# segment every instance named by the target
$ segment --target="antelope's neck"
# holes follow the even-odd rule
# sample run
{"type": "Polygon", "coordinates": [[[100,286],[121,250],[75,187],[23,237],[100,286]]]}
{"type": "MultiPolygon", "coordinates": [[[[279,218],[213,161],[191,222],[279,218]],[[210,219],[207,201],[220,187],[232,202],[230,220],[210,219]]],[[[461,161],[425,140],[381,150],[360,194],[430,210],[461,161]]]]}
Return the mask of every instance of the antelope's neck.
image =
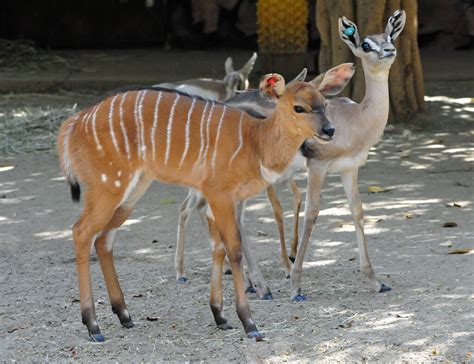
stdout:
{"type": "Polygon", "coordinates": [[[262,172],[262,176],[266,179],[265,173],[281,173],[285,170],[292,160],[298,149],[304,141],[303,137],[292,134],[287,130],[283,126],[276,117],[275,112],[266,122],[260,122],[255,126],[257,129],[255,134],[257,138],[257,143],[259,152],[260,164],[262,172]]]}
{"type": "Polygon", "coordinates": [[[367,120],[383,129],[385,126],[388,118],[389,110],[389,91],[388,82],[389,70],[376,72],[372,71],[367,65],[363,64],[365,80],[365,86],[366,90],[365,97],[359,105],[361,109],[361,115],[367,120]]]}

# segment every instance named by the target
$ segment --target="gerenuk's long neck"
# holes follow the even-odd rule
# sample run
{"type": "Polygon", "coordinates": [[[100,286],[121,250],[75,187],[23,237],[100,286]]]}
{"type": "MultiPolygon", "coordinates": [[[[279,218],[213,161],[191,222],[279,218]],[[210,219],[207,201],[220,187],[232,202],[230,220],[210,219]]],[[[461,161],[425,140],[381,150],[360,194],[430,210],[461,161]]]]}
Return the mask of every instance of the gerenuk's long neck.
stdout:
{"type": "Polygon", "coordinates": [[[389,107],[389,89],[388,82],[389,70],[377,71],[372,68],[363,62],[365,81],[366,94],[359,106],[360,110],[360,114],[365,120],[369,120],[383,127],[384,127],[388,119],[389,107]]]}

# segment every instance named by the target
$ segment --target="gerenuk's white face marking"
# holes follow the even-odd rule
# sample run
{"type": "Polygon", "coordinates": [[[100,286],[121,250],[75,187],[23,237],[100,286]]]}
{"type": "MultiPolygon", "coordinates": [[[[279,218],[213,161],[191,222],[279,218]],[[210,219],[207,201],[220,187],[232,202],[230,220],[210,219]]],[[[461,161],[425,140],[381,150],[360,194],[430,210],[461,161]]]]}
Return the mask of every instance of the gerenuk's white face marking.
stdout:
{"type": "Polygon", "coordinates": [[[176,94],[176,96],[173,104],[170,111],[167,127],[166,140],[165,164],[165,166],[168,162],[170,152],[171,142],[171,138],[173,122],[174,115],[177,104],[180,98],[180,94],[176,94]]]}
{"type": "Polygon", "coordinates": [[[154,119],[150,137],[152,145],[152,155],[154,161],[156,156],[155,133],[158,124],[158,120],[159,106],[162,96],[162,92],[160,91],[157,96],[157,99],[155,104],[154,113],[154,119]]]}
{"type": "Polygon", "coordinates": [[[109,111],[109,128],[111,136],[112,141],[115,148],[117,152],[119,152],[119,148],[117,140],[115,134],[113,126],[113,121],[114,105],[118,95],[115,95],[112,100],[110,104],[109,111]]]}
{"type": "Polygon", "coordinates": [[[239,143],[238,147],[232,156],[229,162],[229,164],[230,166],[239,153],[243,146],[243,139],[242,126],[244,113],[242,112],[241,112],[239,124],[239,143]]]}
{"type": "Polygon", "coordinates": [[[214,147],[214,151],[212,159],[212,165],[211,163],[212,169],[212,174],[213,176],[215,175],[215,171],[217,152],[218,145],[221,129],[222,125],[224,121],[224,118],[226,110],[227,107],[224,105],[222,113],[219,122],[216,137],[214,147]]]}
{"type": "Polygon", "coordinates": [[[131,157],[129,144],[127,132],[124,124],[123,115],[123,106],[127,93],[123,93],[122,96],[119,108],[119,110],[120,126],[123,138],[124,138],[125,150],[126,151],[128,160],[130,160],[131,157]]]}
{"type": "Polygon", "coordinates": [[[187,118],[185,130],[185,147],[178,169],[180,169],[186,157],[189,150],[190,142],[190,122],[192,113],[196,102],[196,98],[192,98],[192,103],[189,109],[187,116],[187,118]]]}

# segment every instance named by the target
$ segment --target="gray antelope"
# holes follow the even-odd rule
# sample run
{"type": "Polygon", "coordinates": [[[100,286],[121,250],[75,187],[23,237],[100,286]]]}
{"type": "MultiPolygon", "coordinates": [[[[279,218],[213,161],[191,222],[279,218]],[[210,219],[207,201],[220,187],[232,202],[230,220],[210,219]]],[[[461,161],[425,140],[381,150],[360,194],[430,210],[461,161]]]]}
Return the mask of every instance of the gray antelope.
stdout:
{"type": "Polygon", "coordinates": [[[153,86],[157,87],[177,90],[192,95],[197,95],[210,100],[221,101],[228,99],[234,96],[238,91],[247,90],[249,86],[249,82],[248,79],[257,58],[257,53],[254,52],[252,56],[242,68],[234,71],[232,58],[228,57],[225,62],[225,67],[226,75],[223,80],[218,80],[206,78],[202,78],[173,82],[161,83],[153,86]]]}
{"type": "MultiPolygon", "coordinates": [[[[284,221],[283,211],[275,190],[275,185],[287,183],[293,195],[294,209],[293,239],[291,246],[291,254],[290,258],[296,256],[296,244],[298,240],[298,220],[301,203],[301,194],[293,178],[294,173],[306,168],[306,159],[303,155],[300,148],[290,164],[284,172],[266,188],[266,192],[271,204],[274,215],[278,228],[280,240],[280,256],[284,270],[289,275],[291,264],[287,254],[284,231],[284,221]]],[[[183,283],[187,281],[184,269],[184,258],[185,230],[189,215],[193,210],[197,210],[205,228],[207,227],[206,216],[207,206],[206,201],[202,194],[198,191],[191,189],[180,207],[177,245],[175,259],[175,268],[178,281],[183,283]]],[[[250,280],[245,280],[247,290],[252,291],[255,287],[260,298],[265,299],[273,299],[270,290],[253,258],[248,246],[244,225],[244,219],[245,201],[241,201],[237,208],[242,239],[243,254],[250,273],[250,280]]],[[[229,106],[236,107],[253,115],[269,116],[275,108],[277,99],[262,95],[257,89],[240,93],[225,102],[229,106]]],[[[355,71],[351,62],[334,67],[317,77],[312,83],[319,89],[324,89],[325,96],[337,94],[342,91],[349,81],[355,71]]],[[[291,83],[304,80],[308,71],[304,69],[291,83]]],[[[331,129],[326,131],[331,134],[331,129]]]]}
{"type": "Polygon", "coordinates": [[[186,186],[200,191],[208,202],[213,218],[207,220],[213,241],[212,251],[213,265],[211,276],[210,305],[217,326],[222,329],[230,328],[223,311],[222,273],[224,257],[228,257],[233,274],[236,310],[248,337],[261,341],[262,337],[253,320],[245,292],[241,268],[242,253],[241,238],[236,215],[236,205],[267,187],[273,181],[273,177],[283,172],[306,139],[314,139],[326,144],[332,139],[324,130],[334,131],[325,115],[323,94],[311,83],[296,82],[286,87],[282,76],[270,73],[261,80],[262,93],[278,99],[274,112],[266,120],[257,119],[238,109],[216,102],[193,97],[174,91],[143,90],[126,92],[109,97],[90,108],[80,111],[66,120],[61,126],[57,143],[62,171],[70,187],[73,200],[80,201],[80,183],[85,185],[83,212],[73,228],[82,321],[93,341],[104,341],[96,318],[90,273],[90,251],[95,246],[106,285],[112,309],[126,329],[133,326],[117,276],[113,260],[113,243],[115,233],[131,213],[135,204],[154,180],[186,186]]]}
{"type": "Polygon", "coordinates": [[[364,71],[366,93],[361,103],[356,103],[346,97],[327,100],[326,112],[337,131],[333,142],[321,148],[316,144],[314,148],[308,142],[308,182],[305,206],[303,235],[291,273],[291,298],[295,301],[300,301],[306,298],[301,292],[301,278],[303,261],[312,231],[320,210],[320,197],[324,180],[327,173],[338,172],[341,176],[343,186],[355,225],[356,235],[360,259],[360,270],[367,278],[372,288],[378,292],[390,291],[390,287],[380,282],[376,277],[369,258],[366,238],[364,232],[363,209],[358,190],[358,170],[366,162],[369,150],[380,138],[387,122],[389,110],[389,89],[388,82],[389,70],[396,56],[395,41],[403,29],[405,22],[405,12],[397,9],[388,20],[384,33],[371,35],[360,38],[356,25],[344,17],[339,19],[339,36],[350,48],[355,56],[361,59],[364,71]]]}

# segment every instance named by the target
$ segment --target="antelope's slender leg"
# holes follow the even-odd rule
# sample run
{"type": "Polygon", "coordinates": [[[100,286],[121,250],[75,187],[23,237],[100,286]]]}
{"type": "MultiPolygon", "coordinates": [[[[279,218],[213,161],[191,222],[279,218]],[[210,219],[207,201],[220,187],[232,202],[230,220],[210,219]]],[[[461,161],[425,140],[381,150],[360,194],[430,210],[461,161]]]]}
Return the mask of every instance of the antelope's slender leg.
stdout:
{"type": "Polygon", "coordinates": [[[124,203],[116,209],[111,219],[105,228],[95,242],[95,246],[106,285],[112,310],[118,317],[122,325],[127,328],[133,327],[133,322],[125,304],[124,296],[119,283],[114,263],[113,254],[113,241],[116,229],[120,227],[128,217],[133,210],[133,207],[149,186],[152,180],[142,180],[124,203]]]}
{"type": "Polygon", "coordinates": [[[207,218],[208,225],[211,238],[211,242],[213,265],[211,276],[210,305],[216,324],[220,329],[224,330],[233,328],[228,323],[223,313],[223,293],[222,286],[223,266],[224,258],[226,254],[221,238],[216,225],[212,218],[207,218]]]}
{"type": "Polygon", "coordinates": [[[344,189],[349,202],[349,205],[354,222],[359,253],[360,265],[360,270],[368,279],[371,285],[376,292],[385,292],[392,289],[378,280],[375,274],[370,261],[368,253],[367,242],[364,231],[363,208],[358,189],[358,169],[348,170],[350,171],[341,172],[341,178],[344,189]]]}
{"type": "MultiPolygon", "coordinates": [[[[255,285],[257,288],[257,293],[260,299],[269,300],[273,298],[270,290],[258,266],[255,262],[251,251],[249,247],[247,236],[244,225],[245,201],[242,201],[237,204],[237,214],[238,218],[239,230],[241,234],[243,255],[249,270],[250,276],[250,281],[244,275],[244,282],[250,282],[251,286],[255,285]]],[[[246,292],[248,289],[246,286],[246,292]]]]}
{"type": "Polygon", "coordinates": [[[291,249],[289,259],[294,263],[296,255],[299,237],[298,235],[299,225],[299,215],[302,201],[301,197],[301,193],[296,183],[292,176],[289,181],[289,186],[292,192],[293,198],[294,215],[293,234],[291,245],[291,249]]]}
{"type": "Polygon", "coordinates": [[[284,219],[283,210],[279,201],[276,195],[275,187],[271,185],[267,187],[266,192],[271,205],[275,220],[277,224],[280,240],[280,256],[281,260],[285,273],[286,277],[289,278],[291,269],[291,262],[288,256],[285,242],[284,223],[284,219]]]}
{"type": "Polygon", "coordinates": [[[307,190],[306,195],[303,234],[302,240],[297,252],[296,258],[291,271],[291,299],[296,302],[306,300],[305,296],[301,292],[301,281],[302,267],[304,260],[304,256],[306,252],[314,225],[319,214],[320,208],[320,195],[327,170],[316,165],[309,165],[307,190]]]}
{"type": "Polygon", "coordinates": [[[189,214],[195,207],[196,193],[193,189],[189,189],[188,195],[185,199],[181,204],[179,210],[179,219],[177,235],[177,245],[175,255],[175,264],[176,278],[179,282],[184,283],[187,281],[184,270],[184,253],[185,235],[185,231],[189,214]]]}
{"type": "Polygon", "coordinates": [[[100,331],[96,318],[92,289],[90,273],[90,258],[91,248],[96,236],[102,232],[112,217],[117,206],[120,200],[120,196],[115,196],[103,191],[96,193],[91,190],[87,190],[84,197],[84,207],[82,215],[73,227],[73,234],[75,246],[76,262],[79,286],[81,312],[83,324],[87,327],[90,336],[93,341],[102,342],[105,340],[100,331]]]}
{"type": "Polygon", "coordinates": [[[237,314],[243,325],[248,337],[253,338],[260,340],[264,337],[259,333],[253,320],[245,292],[241,266],[242,256],[242,246],[240,233],[238,227],[238,223],[235,214],[235,202],[229,197],[222,195],[214,199],[207,199],[214,215],[216,224],[224,243],[225,249],[231,265],[234,288],[237,314]]]}

